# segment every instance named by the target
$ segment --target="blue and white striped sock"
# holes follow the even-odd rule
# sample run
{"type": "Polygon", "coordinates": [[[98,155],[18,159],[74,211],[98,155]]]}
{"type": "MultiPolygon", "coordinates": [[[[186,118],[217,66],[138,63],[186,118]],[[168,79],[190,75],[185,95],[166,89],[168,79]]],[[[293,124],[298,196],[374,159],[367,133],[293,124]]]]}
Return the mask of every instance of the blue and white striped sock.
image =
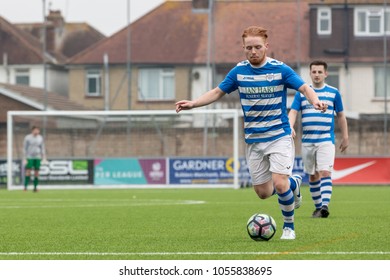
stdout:
{"type": "Polygon", "coordinates": [[[295,191],[297,187],[296,182],[292,177],[289,177],[290,187],[290,188],[293,192],[295,191]]]}
{"type": "Polygon", "coordinates": [[[324,206],[328,206],[330,202],[332,194],[332,181],[331,177],[325,177],[321,178],[321,189],[322,203],[324,206]]]}
{"type": "Polygon", "coordinates": [[[321,181],[316,181],[314,182],[309,182],[311,196],[314,203],[316,209],[320,209],[322,206],[323,200],[322,202],[321,189],[321,181]]]}
{"type": "Polygon", "coordinates": [[[287,189],[289,190],[284,193],[280,194],[278,194],[278,200],[280,208],[282,211],[284,222],[283,228],[290,227],[293,231],[294,229],[294,198],[293,193],[291,189],[287,189]]]}
{"type": "Polygon", "coordinates": [[[300,188],[298,188],[297,183],[297,181],[293,178],[294,176],[290,177],[289,178],[290,188],[293,192],[293,194],[299,197],[301,195],[300,192],[300,188]]]}

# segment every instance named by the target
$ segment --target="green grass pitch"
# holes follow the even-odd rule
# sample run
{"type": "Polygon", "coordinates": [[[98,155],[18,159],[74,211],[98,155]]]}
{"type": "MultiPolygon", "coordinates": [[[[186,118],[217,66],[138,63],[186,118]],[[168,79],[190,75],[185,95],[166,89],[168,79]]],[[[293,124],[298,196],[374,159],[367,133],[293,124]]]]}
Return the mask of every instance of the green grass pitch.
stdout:
{"type": "Polygon", "coordinates": [[[71,259],[136,259],[140,260],[155,259],[185,259],[198,260],[217,259],[316,260],[355,260],[390,260],[390,250],[389,228],[390,222],[390,188],[381,186],[334,186],[329,219],[312,219],[311,214],[314,209],[307,186],[302,188],[304,200],[301,208],[295,211],[297,240],[280,240],[282,220],[276,196],[266,200],[259,200],[252,189],[130,189],[96,190],[43,190],[38,193],[17,191],[0,191],[0,259],[58,259],[62,260],[71,259]],[[251,215],[258,212],[267,213],[275,218],[277,225],[276,235],[269,242],[256,242],[250,239],[246,231],[246,222],[251,215]]]}

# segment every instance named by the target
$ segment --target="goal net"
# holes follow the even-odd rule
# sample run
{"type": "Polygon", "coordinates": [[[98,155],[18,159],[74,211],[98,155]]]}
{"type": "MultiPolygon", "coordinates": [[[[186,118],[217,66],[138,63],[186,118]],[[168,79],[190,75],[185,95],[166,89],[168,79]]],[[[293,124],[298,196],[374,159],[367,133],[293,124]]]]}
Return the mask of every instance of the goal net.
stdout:
{"type": "Polygon", "coordinates": [[[39,176],[39,188],[96,188],[135,187],[140,188],[163,187],[239,187],[240,182],[249,180],[244,161],[239,155],[243,155],[244,145],[241,137],[242,121],[238,110],[219,109],[211,110],[199,110],[185,111],[178,114],[173,111],[35,111],[8,111],[7,128],[7,189],[21,189],[24,181],[23,138],[30,133],[33,126],[39,127],[45,142],[47,161],[42,163],[39,176]]]}

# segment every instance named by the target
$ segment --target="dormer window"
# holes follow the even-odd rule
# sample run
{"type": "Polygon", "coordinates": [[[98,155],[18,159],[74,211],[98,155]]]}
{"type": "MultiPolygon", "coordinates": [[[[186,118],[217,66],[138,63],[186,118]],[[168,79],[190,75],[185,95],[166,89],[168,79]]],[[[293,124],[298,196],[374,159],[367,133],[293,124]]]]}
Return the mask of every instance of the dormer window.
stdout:
{"type": "Polygon", "coordinates": [[[390,9],[387,9],[385,13],[383,7],[361,7],[359,8],[355,8],[354,15],[354,30],[355,36],[383,36],[385,31],[385,34],[390,35],[390,9]]]}
{"type": "Polygon", "coordinates": [[[29,86],[30,84],[30,73],[29,69],[16,69],[15,72],[15,83],[21,85],[25,85],[29,86]]]}
{"type": "Polygon", "coordinates": [[[332,16],[331,9],[328,7],[321,7],[317,9],[317,34],[320,35],[330,35],[332,32],[332,16]]]}

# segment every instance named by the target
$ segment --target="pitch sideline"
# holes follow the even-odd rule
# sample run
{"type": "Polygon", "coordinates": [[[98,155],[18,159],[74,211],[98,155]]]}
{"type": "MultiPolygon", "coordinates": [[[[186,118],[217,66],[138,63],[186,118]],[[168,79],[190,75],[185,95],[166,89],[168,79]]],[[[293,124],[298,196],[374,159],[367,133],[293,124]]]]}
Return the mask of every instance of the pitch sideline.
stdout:
{"type": "Polygon", "coordinates": [[[344,252],[340,251],[332,252],[313,252],[307,251],[309,252],[0,252],[0,255],[5,256],[34,256],[44,255],[48,256],[65,255],[70,256],[68,255],[103,256],[160,256],[195,255],[390,255],[390,252],[382,251],[374,252],[376,251],[366,252],[344,252]]]}

